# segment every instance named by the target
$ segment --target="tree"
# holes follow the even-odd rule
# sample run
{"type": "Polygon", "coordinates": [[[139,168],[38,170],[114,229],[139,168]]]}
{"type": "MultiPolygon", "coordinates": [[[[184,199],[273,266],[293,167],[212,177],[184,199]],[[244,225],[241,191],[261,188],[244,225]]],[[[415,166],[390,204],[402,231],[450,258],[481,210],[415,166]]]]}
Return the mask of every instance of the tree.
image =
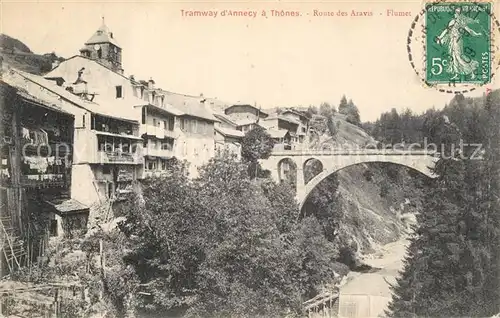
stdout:
{"type": "Polygon", "coordinates": [[[327,283],[336,276],[329,265],[332,258],[332,245],[326,243],[319,232],[306,234],[299,225],[297,220],[298,210],[292,192],[286,183],[279,185],[269,180],[251,181],[246,172],[247,166],[228,153],[220,153],[200,169],[199,178],[192,180],[187,178],[181,165],[174,167],[169,176],[145,180],[142,189],[142,194],[130,202],[126,220],[120,224],[120,230],[126,238],[128,250],[123,258],[139,277],[139,290],[150,295],[139,304],[142,310],[150,309],[161,315],[214,317],[255,316],[283,316],[287,310],[299,314],[303,300],[316,290],[319,283],[327,283]]]}
{"type": "Polygon", "coordinates": [[[270,174],[262,170],[258,159],[267,159],[271,155],[275,142],[264,128],[260,126],[256,126],[255,128],[246,133],[244,137],[243,136],[241,151],[243,161],[247,163],[247,170],[252,179],[259,177],[266,177],[270,174]]]}
{"type": "Polygon", "coordinates": [[[327,102],[322,102],[319,108],[319,114],[327,118],[330,118],[335,113],[335,109],[327,102]]]}
{"type": "Polygon", "coordinates": [[[257,126],[244,135],[242,142],[242,156],[243,160],[250,163],[254,163],[261,159],[267,159],[271,155],[274,145],[274,141],[266,130],[263,127],[257,126]]]}
{"type": "Polygon", "coordinates": [[[306,113],[306,114],[310,119],[313,115],[317,115],[319,112],[318,108],[316,106],[312,105],[310,105],[307,110],[306,113]]]}
{"type": "Polygon", "coordinates": [[[348,108],[348,103],[345,95],[343,95],[340,101],[340,103],[338,109],[339,113],[342,114],[347,114],[348,108]]]}
{"type": "Polygon", "coordinates": [[[353,102],[352,100],[349,100],[347,109],[348,107],[347,121],[355,125],[360,126],[361,124],[360,116],[359,111],[357,107],[353,102]]]}
{"type": "Polygon", "coordinates": [[[346,120],[352,124],[360,126],[361,124],[359,112],[358,108],[355,105],[352,100],[347,101],[346,97],[347,96],[343,95],[340,102],[339,107],[339,113],[345,115],[346,115],[346,120]]]}
{"type": "MultiPolygon", "coordinates": [[[[498,122],[500,115],[497,96],[489,96],[484,99],[488,120],[482,123],[488,128],[485,143],[485,160],[481,161],[472,159],[442,158],[437,162],[435,171],[439,176],[437,181],[427,194],[423,212],[419,217],[419,227],[409,249],[409,255],[405,262],[405,268],[394,289],[394,296],[390,305],[388,314],[394,317],[453,316],[487,317],[498,313],[500,309],[500,278],[499,269],[500,250],[498,242],[500,238],[500,203],[498,197],[500,168],[499,163],[500,155],[498,122]]],[[[460,132],[458,128],[441,116],[433,116],[431,124],[427,123],[433,138],[446,144],[445,149],[450,149],[450,143],[456,142],[460,132]]]]}

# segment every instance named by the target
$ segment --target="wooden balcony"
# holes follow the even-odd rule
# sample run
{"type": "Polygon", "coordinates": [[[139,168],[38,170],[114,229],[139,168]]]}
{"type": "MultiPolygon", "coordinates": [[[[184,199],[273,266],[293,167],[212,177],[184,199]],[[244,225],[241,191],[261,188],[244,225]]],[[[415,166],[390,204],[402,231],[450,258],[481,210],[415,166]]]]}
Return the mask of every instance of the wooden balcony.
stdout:
{"type": "Polygon", "coordinates": [[[144,148],[143,150],[144,156],[156,157],[163,158],[170,158],[174,157],[174,150],[172,149],[160,149],[144,148]]]}
{"type": "Polygon", "coordinates": [[[132,164],[134,165],[139,164],[143,164],[144,160],[141,154],[139,153],[116,152],[106,151],[98,151],[96,160],[92,163],[109,164],[132,164]]]}
{"type": "Polygon", "coordinates": [[[71,181],[69,177],[63,174],[32,174],[28,175],[22,175],[20,178],[20,186],[28,188],[64,188],[69,187],[71,181]]]}
{"type": "Polygon", "coordinates": [[[140,135],[146,134],[148,136],[154,136],[159,139],[163,139],[166,137],[174,139],[178,137],[177,136],[174,130],[169,130],[165,129],[162,127],[156,127],[152,125],[141,125],[140,130],[140,135]]]}

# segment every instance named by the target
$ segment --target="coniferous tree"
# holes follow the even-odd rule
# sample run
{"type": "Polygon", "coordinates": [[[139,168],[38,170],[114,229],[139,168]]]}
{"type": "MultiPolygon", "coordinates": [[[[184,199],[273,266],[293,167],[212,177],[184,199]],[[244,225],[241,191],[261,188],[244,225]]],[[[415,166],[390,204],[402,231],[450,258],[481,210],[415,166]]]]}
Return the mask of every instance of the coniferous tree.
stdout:
{"type": "MultiPolygon", "coordinates": [[[[412,240],[401,276],[393,288],[394,295],[386,314],[393,317],[439,317],[448,316],[489,317],[499,312],[500,288],[499,246],[500,210],[500,202],[498,197],[500,169],[500,130],[498,126],[500,115],[497,96],[488,96],[485,100],[485,109],[488,116],[485,145],[486,154],[483,161],[460,158],[443,158],[438,161],[435,171],[439,176],[433,187],[429,190],[423,211],[419,217],[419,227],[412,240]]],[[[450,154],[452,150],[451,145],[457,141],[458,126],[445,122],[440,125],[442,118],[434,117],[432,125],[428,125],[434,139],[445,144],[445,154],[450,154]]]]}
{"type": "Polygon", "coordinates": [[[346,114],[348,108],[348,104],[347,99],[345,95],[342,96],[338,109],[339,113],[344,114],[346,114]]]}

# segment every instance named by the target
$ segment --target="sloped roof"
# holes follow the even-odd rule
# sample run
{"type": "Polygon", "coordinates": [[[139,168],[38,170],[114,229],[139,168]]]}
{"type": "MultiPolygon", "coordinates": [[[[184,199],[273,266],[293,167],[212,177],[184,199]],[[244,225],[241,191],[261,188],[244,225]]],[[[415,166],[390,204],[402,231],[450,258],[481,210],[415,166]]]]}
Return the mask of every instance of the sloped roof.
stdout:
{"type": "Polygon", "coordinates": [[[166,102],[172,105],[177,109],[181,111],[185,115],[204,119],[210,121],[219,121],[212,113],[212,111],[204,104],[200,102],[204,99],[201,97],[193,96],[170,92],[164,90],[160,90],[165,96],[166,102]]]}
{"type": "Polygon", "coordinates": [[[50,205],[51,206],[61,214],[64,214],[87,211],[88,213],[89,207],[74,199],[68,198],[52,198],[48,197],[50,198],[44,198],[44,202],[50,205]]]}
{"type": "Polygon", "coordinates": [[[113,34],[109,29],[104,23],[104,20],[103,23],[95,33],[89,39],[85,44],[87,45],[103,43],[110,43],[116,46],[121,48],[120,46],[114,38],[113,34]]]}
{"type": "Polygon", "coordinates": [[[308,119],[308,117],[303,113],[294,109],[292,109],[288,108],[288,109],[283,110],[282,114],[289,113],[295,114],[302,118],[308,119]]]}
{"type": "Polygon", "coordinates": [[[279,130],[269,129],[267,131],[271,137],[272,138],[283,138],[289,133],[288,130],[279,130]]]}
{"type": "Polygon", "coordinates": [[[268,116],[268,113],[263,111],[260,109],[256,107],[249,104],[234,104],[226,108],[224,112],[227,114],[228,110],[232,109],[233,108],[241,107],[245,107],[253,109],[257,111],[262,115],[268,116]]]}
{"type": "Polygon", "coordinates": [[[223,121],[231,125],[236,127],[237,125],[234,121],[227,116],[222,114],[216,113],[214,113],[214,116],[222,121],[223,121]]]}
{"type": "MultiPolygon", "coordinates": [[[[95,91],[107,85],[114,85],[110,80],[110,76],[116,77],[123,81],[130,82],[130,79],[98,62],[94,60],[81,56],[76,55],[62,62],[54,69],[43,77],[50,79],[62,78],[69,83],[73,82],[77,77],[78,72],[83,68],[84,70],[83,77],[89,84],[89,91],[95,91]]],[[[150,103],[138,97],[132,96],[122,99],[113,97],[108,94],[99,94],[94,99],[94,104],[101,106],[99,110],[93,109],[91,110],[103,115],[137,121],[138,120],[136,112],[133,108],[135,106],[143,106],[150,103]]]]}
{"type": "Polygon", "coordinates": [[[244,118],[246,119],[243,119],[235,121],[236,125],[239,126],[243,126],[252,124],[256,124],[258,122],[254,119],[244,118]]]}
{"type": "Polygon", "coordinates": [[[297,120],[280,115],[276,114],[274,114],[269,117],[264,119],[265,121],[270,120],[277,119],[285,121],[298,125],[300,125],[300,121],[299,123],[297,120]]]}
{"type": "Polygon", "coordinates": [[[164,105],[163,106],[159,106],[150,104],[148,104],[148,107],[161,111],[166,112],[175,116],[180,116],[185,114],[185,113],[176,108],[172,105],[168,103],[164,103],[164,105]]]}
{"type": "Polygon", "coordinates": [[[56,111],[59,111],[74,115],[76,112],[74,107],[84,109],[83,102],[77,97],[40,76],[28,73],[12,68],[8,72],[4,73],[2,77],[3,82],[13,87],[17,90],[17,94],[22,97],[33,102],[42,104],[56,111]],[[72,108],[71,104],[65,103],[61,103],[56,97],[52,100],[44,96],[39,94],[40,92],[29,90],[28,89],[24,81],[29,81],[54,93],[66,99],[75,105],[72,108]],[[52,85],[58,87],[53,89],[52,85]],[[63,92],[58,92],[59,88],[63,92]]]}
{"type": "MultiPolygon", "coordinates": [[[[101,101],[100,104],[93,102],[83,100],[79,97],[67,91],[53,82],[40,76],[12,69],[13,72],[18,74],[23,78],[32,82],[65,99],[73,104],[77,107],[84,109],[88,111],[108,117],[137,122],[137,120],[132,112],[128,110],[126,106],[120,104],[123,104],[123,100],[115,100],[113,104],[101,101]]],[[[65,107],[67,112],[75,115],[75,109],[64,103],[60,103],[59,107],[65,107]]],[[[23,87],[22,83],[15,83],[15,78],[14,81],[13,86],[23,87]]],[[[4,79],[8,84],[8,81],[4,75],[4,79]]],[[[45,97],[40,96],[40,100],[45,97]]],[[[48,99],[47,102],[51,102],[48,99]]]]}
{"type": "Polygon", "coordinates": [[[241,138],[244,137],[245,134],[241,131],[224,127],[217,127],[216,125],[215,130],[217,131],[223,135],[226,136],[241,138]]]}

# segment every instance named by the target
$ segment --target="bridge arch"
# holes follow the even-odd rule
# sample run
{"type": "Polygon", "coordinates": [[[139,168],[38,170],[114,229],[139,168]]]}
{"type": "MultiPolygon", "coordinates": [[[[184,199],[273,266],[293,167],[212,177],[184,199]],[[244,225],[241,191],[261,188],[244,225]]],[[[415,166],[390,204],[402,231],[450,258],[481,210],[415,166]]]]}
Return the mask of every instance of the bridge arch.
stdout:
{"type": "Polygon", "coordinates": [[[305,159],[302,166],[302,172],[299,171],[298,173],[303,173],[303,179],[305,184],[306,184],[316,176],[324,170],[324,165],[321,159],[317,157],[310,157],[306,159],[305,159]],[[311,173],[311,175],[306,174],[309,170],[311,173]]]}
{"type": "Polygon", "coordinates": [[[350,160],[341,160],[332,165],[328,165],[325,169],[314,177],[308,182],[302,186],[297,186],[297,199],[301,211],[305,202],[315,187],[330,175],[348,167],[364,163],[389,163],[407,167],[424,175],[431,178],[438,177],[430,169],[434,167],[436,159],[431,156],[420,156],[417,158],[412,158],[412,156],[391,156],[381,157],[377,156],[372,158],[370,157],[354,161],[350,160]]]}
{"type": "Polygon", "coordinates": [[[296,177],[293,175],[297,173],[297,164],[295,160],[291,157],[284,157],[277,162],[278,180],[281,181],[286,180],[290,178],[296,182],[296,177]]]}

